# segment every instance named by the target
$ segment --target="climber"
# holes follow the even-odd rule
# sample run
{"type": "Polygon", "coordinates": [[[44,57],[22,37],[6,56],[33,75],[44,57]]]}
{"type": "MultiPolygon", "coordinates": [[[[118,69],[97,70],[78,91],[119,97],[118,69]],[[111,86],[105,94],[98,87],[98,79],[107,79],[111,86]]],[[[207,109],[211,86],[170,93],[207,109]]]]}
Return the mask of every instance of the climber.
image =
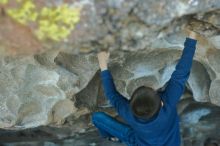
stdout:
{"type": "Polygon", "coordinates": [[[182,55],[179,61],[176,66],[175,70],[172,74],[170,79],[164,91],[159,92],[149,87],[142,86],[136,89],[133,93],[130,100],[128,100],[124,97],[117,91],[111,74],[107,67],[108,60],[110,54],[106,52],[101,52],[97,54],[98,58],[99,64],[101,71],[101,78],[104,89],[105,95],[109,99],[111,104],[117,111],[119,115],[126,122],[124,123],[120,122],[103,112],[94,112],[92,115],[92,120],[93,124],[97,127],[99,131],[101,136],[110,140],[117,140],[123,142],[129,146],[180,146],[181,141],[180,136],[179,118],[177,112],[176,106],[180,98],[184,91],[185,83],[189,77],[192,64],[193,58],[195,52],[197,40],[195,40],[196,36],[196,33],[190,30],[189,37],[186,38],[182,55]]]}

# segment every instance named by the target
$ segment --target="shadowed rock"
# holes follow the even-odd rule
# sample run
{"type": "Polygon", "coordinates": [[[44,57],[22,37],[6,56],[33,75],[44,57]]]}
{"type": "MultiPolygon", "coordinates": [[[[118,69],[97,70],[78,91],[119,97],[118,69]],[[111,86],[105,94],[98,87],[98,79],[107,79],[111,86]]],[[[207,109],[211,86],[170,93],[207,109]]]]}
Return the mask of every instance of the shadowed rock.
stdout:
{"type": "Polygon", "coordinates": [[[214,80],[211,84],[210,91],[209,91],[211,102],[217,105],[219,105],[220,103],[220,92],[219,88],[220,84],[220,80],[218,79],[219,80],[214,80]]]}
{"type": "Polygon", "coordinates": [[[212,104],[191,102],[184,110],[181,114],[180,116],[181,120],[182,134],[184,144],[188,146],[199,146],[204,145],[204,144],[208,138],[215,139],[218,141],[217,143],[219,146],[219,139],[220,135],[219,130],[220,119],[218,115],[220,114],[220,108],[212,104]]]}
{"type": "Polygon", "coordinates": [[[196,101],[205,102],[206,102],[210,101],[209,96],[209,90],[211,81],[209,75],[206,70],[202,64],[196,61],[194,61],[192,67],[190,75],[188,82],[192,92],[193,92],[193,96],[196,101]]]}

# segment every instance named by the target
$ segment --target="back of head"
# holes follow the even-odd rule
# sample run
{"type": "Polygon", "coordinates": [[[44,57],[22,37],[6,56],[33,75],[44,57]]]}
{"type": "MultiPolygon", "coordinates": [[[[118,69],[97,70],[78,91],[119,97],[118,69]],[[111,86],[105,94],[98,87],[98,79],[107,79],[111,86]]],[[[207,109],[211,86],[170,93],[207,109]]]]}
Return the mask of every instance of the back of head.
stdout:
{"type": "Polygon", "coordinates": [[[137,88],[134,92],[131,97],[130,105],[133,113],[137,118],[144,119],[146,120],[149,119],[158,113],[160,109],[161,105],[161,100],[156,91],[149,87],[142,86],[138,88],[137,88]]]}

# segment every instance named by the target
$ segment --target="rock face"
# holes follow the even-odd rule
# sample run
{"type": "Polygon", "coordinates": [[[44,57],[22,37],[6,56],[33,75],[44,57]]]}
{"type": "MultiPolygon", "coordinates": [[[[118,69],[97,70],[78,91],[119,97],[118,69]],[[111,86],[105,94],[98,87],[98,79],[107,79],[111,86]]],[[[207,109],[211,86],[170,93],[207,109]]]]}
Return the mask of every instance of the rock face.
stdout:
{"type": "Polygon", "coordinates": [[[219,122],[219,118],[215,115],[218,115],[220,111],[219,112],[219,107],[213,105],[208,103],[197,103],[194,101],[189,102],[189,100],[187,101],[182,101],[181,100],[180,105],[186,102],[187,104],[186,108],[180,113],[181,120],[181,124],[182,130],[181,128],[183,140],[184,145],[190,146],[197,145],[203,145],[207,143],[219,145],[220,144],[219,133],[219,126],[218,128],[219,122]]]}
{"type": "MultiPolygon", "coordinates": [[[[156,1],[138,0],[91,0],[73,1],[68,0],[64,2],[71,6],[78,6],[82,8],[80,21],[72,32],[65,40],[58,42],[38,40],[33,32],[35,28],[33,23],[25,26],[20,24],[5,14],[5,10],[9,7],[0,4],[0,49],[1,53],[0,58],[0,128],[11,130],[18,130],[37,127],[42,125],[64,127],[74,126],[73,132],[69,131],[54,138],[62,138],[73,135],[91,126],[89,120],[89,113],[98,110],[110,110],[104,108],[110,105],[105,99],[99,76],[100,76],[96,53],[101,50],[107,50],[111,52],[109,67],[112,73],[117,88],[128,100],[136,88],[142,85],[150,86],[157,90],[162,90],[165,86],[175,68],[177,62],[181,55],[183,45],[186,35],[185,28],[190,27],[200,34],[197,35],[198,43],[196,53],[194,59],[190,77],[187,83],[187,91],[191,94],[185,94],[183,97],[184,101],[188,96],[192,96],[194,100],[189,106],[184,105],[179,107],[181,112],[183,143],[188,146],[192,145],[199,146],[206,141],[198,140],[199,138],[205,140],[209,138],[218,139],[216,129],[220,119],[216,118],[219,114],[220,98],[220,22],[220,0],[215,0],[211,1],[207,0],[200,1],[196,0],[160,0],[156,1]],[[190,119],[191,115],[195,120],[190,119]],[[209,131],[204,133],[202,130],[209,131]],[[192,141],[196,141],[193,145],[192,141]]],[[[46,3],[42,1],[37,1],[36,4],[40,9],[44,6],[59,5],[63,3],[57,0],[54,4],[51,0],[46,3]]]]}

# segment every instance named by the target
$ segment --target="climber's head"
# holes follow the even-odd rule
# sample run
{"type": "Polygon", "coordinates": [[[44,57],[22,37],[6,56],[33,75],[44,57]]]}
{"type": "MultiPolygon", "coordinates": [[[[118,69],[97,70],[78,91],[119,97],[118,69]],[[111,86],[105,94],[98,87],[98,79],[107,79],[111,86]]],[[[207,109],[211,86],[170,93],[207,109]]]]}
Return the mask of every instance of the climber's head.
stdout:
{"type": "Polygon", "coordinates": [[[162,104],[161,99],[157,93],[156,91],[149,87],[142,86],[138,88],[134,91],[134,92],[131,97],[130,104],[131,109],[135,117],[146,120],[149,119],[155,115],[160,111],[160,108],[162,104]]]}

